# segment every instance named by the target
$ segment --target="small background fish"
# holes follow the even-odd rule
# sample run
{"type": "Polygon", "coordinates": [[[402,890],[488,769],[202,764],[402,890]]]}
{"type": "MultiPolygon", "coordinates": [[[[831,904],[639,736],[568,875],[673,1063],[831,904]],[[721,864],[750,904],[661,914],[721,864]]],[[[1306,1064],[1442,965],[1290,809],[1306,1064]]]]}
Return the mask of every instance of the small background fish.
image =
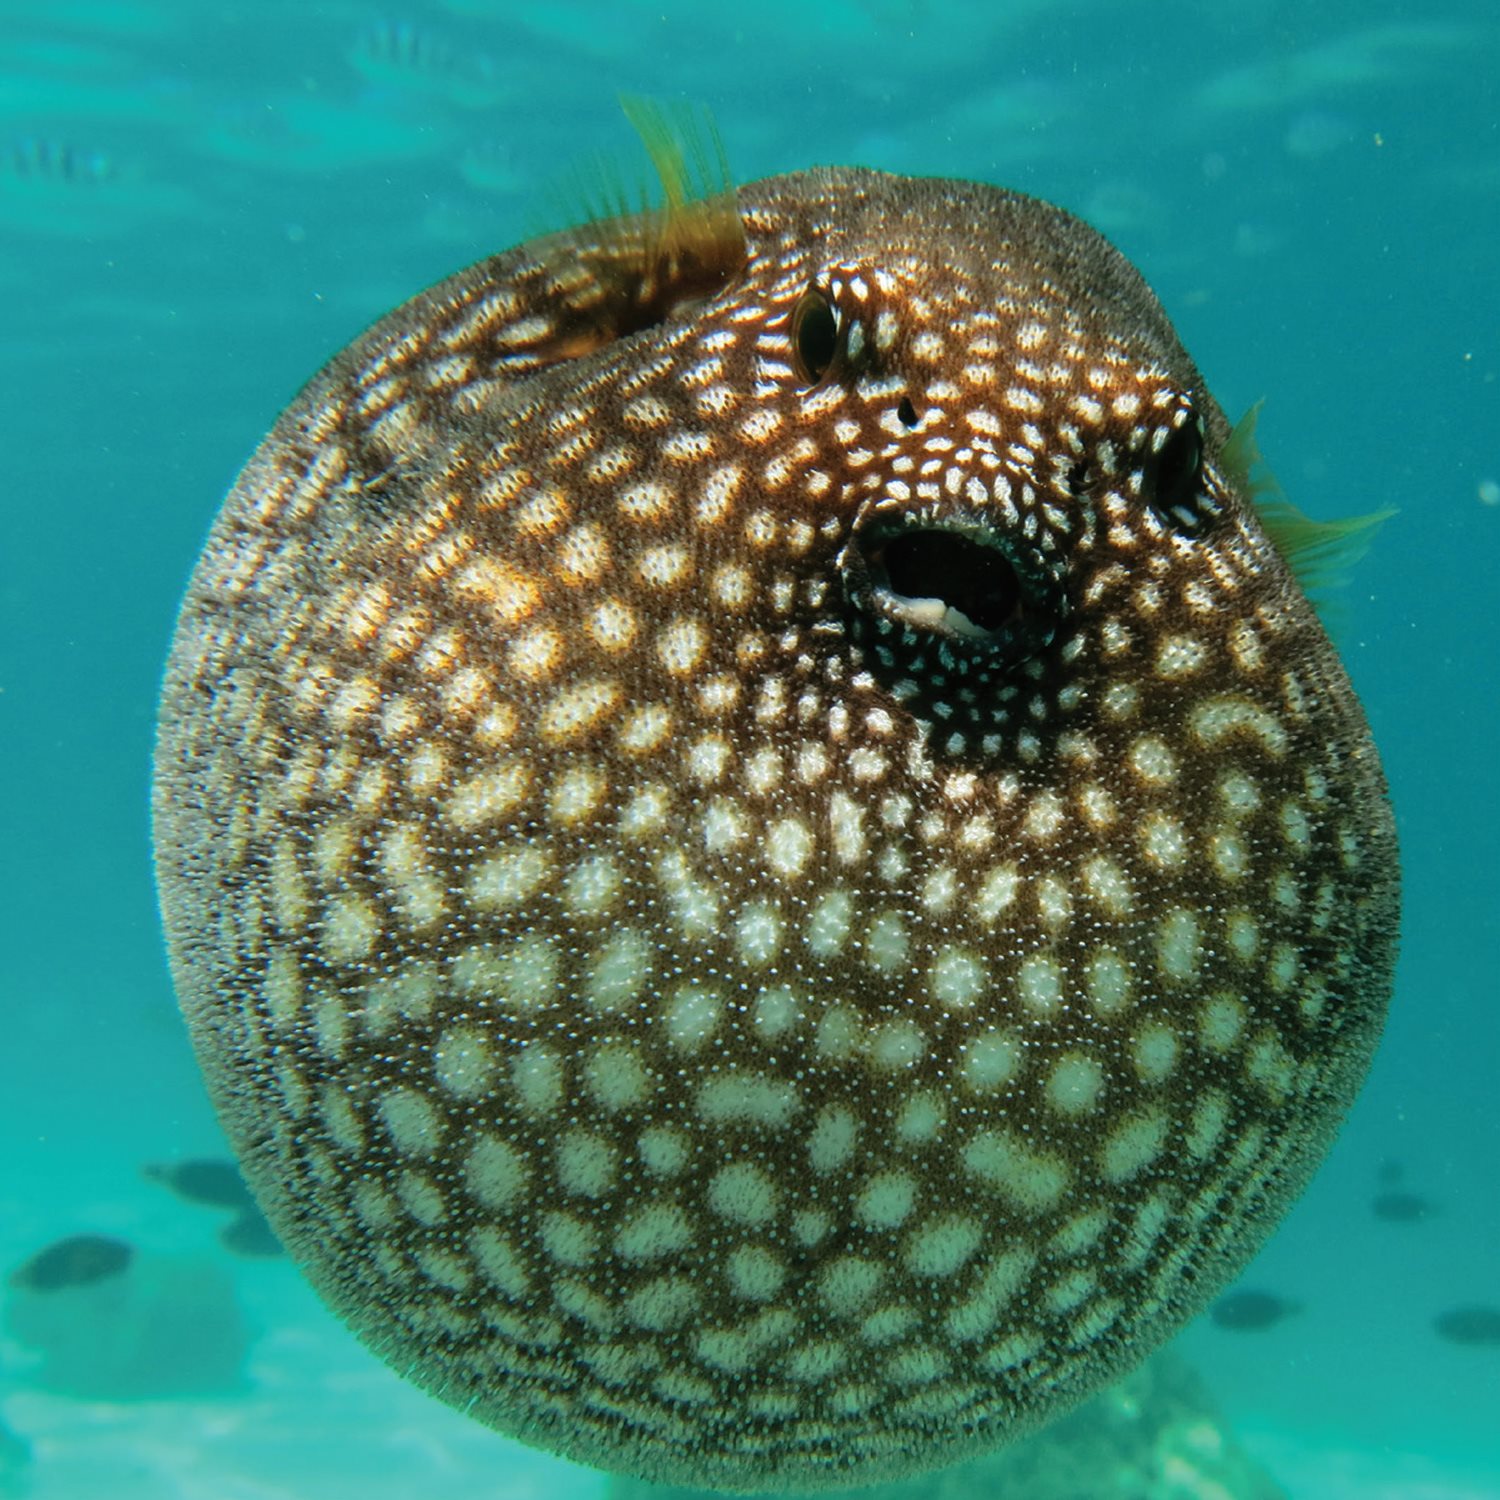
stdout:
{"type": "Polygon", "coordinates": [[[1500,1306],[1469,1304],[1451,1308],[1438,1315],[1433,1321],[1433,1326],[1439,1337],[1456,1344],[1477,1347],[1500,1348],[1500,1306]]]}
{"type": "Polygon", "coordinates": [[[158,1183],[186,1201],[216,1208],[242,1209],[253,1206],[253,1200],[235,1164],[230,1161],[218,1159],[189,1159],[170,1163],[147,1164],[141,1171],[148,1180],[158,1183]]]}
{"type": "Polygon", "coordinates": [[[49,1293],[87,1285],[125,1274],[135,1253],[129,1243],[110,1237],[86,1234],[67,1237],[42,1249],[10,1273],[8,1283],[13,1287],[32,1292],[49,1293]]]}
{"type": "Polygon", "coordinates": [[[1377,1219],[1393,1223],[1416,1223],[1427,1219],[1434,1211],[1433,1202],[1422,1195],[1403,1191],[1388,1191],[1376,1195],[1371,1202],[1371,1211],[1377,1219]]]}
{"type": "Polygon", "coordinates": [[[1271,1292],[1248,1289],[1234,1292],[1214,1304],[1209,1313],[1209,1319],[1215,1327],[1238,1332],[1258,1332],[1272,1328],[1303,1310],[1301,1304],[1271,1292]]]}

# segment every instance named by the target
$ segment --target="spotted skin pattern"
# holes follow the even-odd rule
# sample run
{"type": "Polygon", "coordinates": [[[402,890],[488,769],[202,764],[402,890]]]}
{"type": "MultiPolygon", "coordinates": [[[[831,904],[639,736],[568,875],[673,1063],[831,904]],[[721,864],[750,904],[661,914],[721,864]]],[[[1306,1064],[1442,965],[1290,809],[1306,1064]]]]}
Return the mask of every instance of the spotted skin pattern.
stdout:
{"type": "Polygon", "coordinates": [[[177,987],[208,1082],[257,1197],[322,1294],[384,1358],[447,1401],[528,1442],[645,1477],[731,1489],[842,1486],[923,1470],[1015,1437],[1129,1367],[1203,1305],[1260,1244],[1320,1158],[1367,1065],[1389,996],[1398,870],[1381,769],[1344,671],[1221,457],[1228,427],[1139,276],[1093,231],[1045,204],[980,186],[818,170],[740,190],[749,259],[719,291],[625,337],[600,339],[578,234],[487,259],[392,313],[312,381],[249,464],[218,519],[187,594],[163,698],[155,800],[160,886],[177,987]],[[955,632],[878,580],[879,538],[912,527],[997,550],[1020,589],[1008,631],[955,632]],[[820,380],[796,357],[791,314],[811,288],[836,319],[838,352],[820,380]],[[1165,457],[1187,422],[1203,424],[1203,466],[1176,510],[1161,504],[1165,457]]]}

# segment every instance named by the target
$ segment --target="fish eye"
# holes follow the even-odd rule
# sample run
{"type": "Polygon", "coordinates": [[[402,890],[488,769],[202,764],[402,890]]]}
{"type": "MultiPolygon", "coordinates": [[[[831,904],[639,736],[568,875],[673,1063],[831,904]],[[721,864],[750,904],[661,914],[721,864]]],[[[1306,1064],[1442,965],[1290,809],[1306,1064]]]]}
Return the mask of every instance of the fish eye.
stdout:
{"type": "Polygon", "coordinates": [[[791,318],[791,339],[793,363],[799,379],[809,386],[817,385],[828,372],[840,352],[842,329],[837,308],[829,294],[816,287],[810,287],[798,301],[791,318]]]}
{"type": "Polygon", "coordinates": [[[1152,507],[1165,524],[1188,535],[1195,535],[1202,530],[1208,516],[1202,469],[1204,450],[1203,420],[1196,412],[1188,411],[1176,427],[1169,432],[1156,457],[1155,472],[1150,501],[1152,507]]]}

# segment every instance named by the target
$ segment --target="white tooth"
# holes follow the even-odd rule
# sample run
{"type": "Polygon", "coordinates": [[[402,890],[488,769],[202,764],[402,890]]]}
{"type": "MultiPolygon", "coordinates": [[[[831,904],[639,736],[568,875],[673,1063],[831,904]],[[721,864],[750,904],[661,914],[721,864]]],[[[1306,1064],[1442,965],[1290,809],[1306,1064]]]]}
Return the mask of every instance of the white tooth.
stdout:
{"type": "Polygon", "coordinates": [[[976,638],[988,638],[992,632],[976,624],[965,614],[951,606],[946,609],[942,623],[953,633],[957,635],[976,638]]]}
{"type": "Polygon", "coordinates": [[[906,597],[901,599],[898,608],[901,618],[912,624],[934,627],[942,626],[948,608],[940,598],[914,598],[906,597]]]}

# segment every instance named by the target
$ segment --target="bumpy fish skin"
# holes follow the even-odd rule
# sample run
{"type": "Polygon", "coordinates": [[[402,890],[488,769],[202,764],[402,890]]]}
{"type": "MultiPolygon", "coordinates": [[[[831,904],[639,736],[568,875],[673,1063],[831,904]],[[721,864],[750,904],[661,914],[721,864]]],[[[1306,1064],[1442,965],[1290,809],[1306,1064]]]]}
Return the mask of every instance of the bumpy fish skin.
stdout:
{"type": "Polygon", "coordinates": [[[487,259],[395,311],[330,364],[289,408],[228,497],[187,593],[163,697],[155,802],[160,887],[178,992],[212,1093],[268,1217],[324,1295],[386,1359],[447,1401],[530,1443],[651,1478],[731,1489],[844,1486],[929,1468],[1014,1437],[1137,1361],[1217,1292],[1263,1240],[1319,1159],[1368,1066],[1390,990],[1399,890],[1393,828],[1376,753],[1342,668],[1301,591],[1217,461],[1228,427],[1139,275],[1093,231],[1049,205],[981,186],[828,169],[741,189],[749,262],[721,291],[613,342],[578,334],[587,230],[487,259]],[[900,592],[978,554],[895,560],[905,528],[996,550],[1016,583],[1004,618],[972,631],[900,592]],[[828,370],[808,370],[790,330],[810,287],[838,328],[828,370]]]}

